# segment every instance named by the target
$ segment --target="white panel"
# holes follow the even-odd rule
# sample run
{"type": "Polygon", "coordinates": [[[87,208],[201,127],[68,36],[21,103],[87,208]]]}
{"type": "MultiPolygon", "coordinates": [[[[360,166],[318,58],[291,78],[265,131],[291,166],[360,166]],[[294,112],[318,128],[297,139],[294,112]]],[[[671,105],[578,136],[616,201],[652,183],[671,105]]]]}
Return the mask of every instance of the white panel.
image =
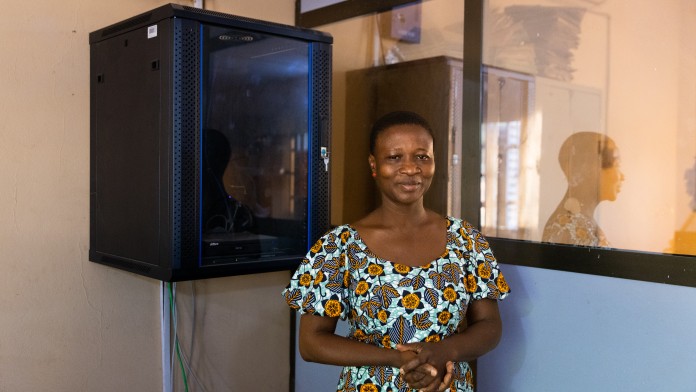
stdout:
{"type": "Polygon", "coordinates": [[[509,265],[502,267],[511,288],[511,296],[499,304],[503,321],[503,338],[495,350],[480,358],[478,362],[478,390],[515,392],[542,391],[582,392],[591,391],[693,391],[696,384],[696,341],[693,337],[693,327],[696,323],[696,313],[686,310],[696,308],[696,289],[685,287],[509,265]]]}

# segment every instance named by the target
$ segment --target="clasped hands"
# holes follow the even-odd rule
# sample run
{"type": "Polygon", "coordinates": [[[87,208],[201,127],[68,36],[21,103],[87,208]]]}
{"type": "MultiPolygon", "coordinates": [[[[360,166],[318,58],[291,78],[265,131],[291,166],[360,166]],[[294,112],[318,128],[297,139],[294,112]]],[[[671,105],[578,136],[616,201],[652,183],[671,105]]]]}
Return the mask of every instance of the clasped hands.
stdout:
{"type": "Polygon", "coordinates": [[[447,391],[452,381],[454,365],[453,362],[447,360],[439,357],[433,348],[433,343],[427,343],[421,342],[417,343],[400,344],[395,347],[405,356],[403,364],[400,368],[402,378],[406,381],[410,388],[416,389],[420,392],[442,392],[447,391]]]}

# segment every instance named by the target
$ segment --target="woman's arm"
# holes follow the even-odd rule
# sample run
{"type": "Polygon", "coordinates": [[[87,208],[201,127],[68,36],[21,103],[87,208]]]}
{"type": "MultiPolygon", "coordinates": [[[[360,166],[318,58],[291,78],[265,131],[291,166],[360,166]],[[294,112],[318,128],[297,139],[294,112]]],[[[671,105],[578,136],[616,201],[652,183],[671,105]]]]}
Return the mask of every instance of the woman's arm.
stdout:
{"type": "Polygon", "coordinates": [[[499,312],[498,305],[498,301],[493,299],[482,299],[473,301],[468,307],[466,317],[468,324],[465,330],[439,342],[441,347],[453,361],[471,361],[494,349],[499,343],[502,333],[502,323],[499,312]]]}
{"type": "Polygon", "coordinates": [[[302,358],[308,361],[343,366],[385,366],[400,367],[410,360],[415,358],[415,352],[406,353],[391,349],[387,349],[364,343],[341,336],[335,334],[338,318],[327,317],[303,314],[300,319],[299,350],[302,358]]]}

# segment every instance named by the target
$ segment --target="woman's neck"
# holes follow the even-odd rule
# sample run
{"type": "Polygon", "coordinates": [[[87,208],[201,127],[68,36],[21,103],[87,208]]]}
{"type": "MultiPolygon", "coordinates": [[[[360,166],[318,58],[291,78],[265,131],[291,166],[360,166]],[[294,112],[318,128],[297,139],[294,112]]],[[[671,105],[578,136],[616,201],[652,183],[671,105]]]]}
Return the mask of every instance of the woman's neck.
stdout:
{"type": "Polygon", "coordinates": [[[597,196],[589,196],[576,190],[574,191],[569,190],[563,199],[563,206],[565,210],[575,214],[579,213],[593,219],[594,213],[599,202],[597,196]]]}
{"type": "Polygon", "coordinates": [[[384,203],[374,211],[375,217],[381,221],[384,226],[389,226],[401,228],[417,227],[428,221],[429,216],[428,210],[425,209],[422,203],[415,203],[411,205],[400,205],[392,203],[384,203]]]}

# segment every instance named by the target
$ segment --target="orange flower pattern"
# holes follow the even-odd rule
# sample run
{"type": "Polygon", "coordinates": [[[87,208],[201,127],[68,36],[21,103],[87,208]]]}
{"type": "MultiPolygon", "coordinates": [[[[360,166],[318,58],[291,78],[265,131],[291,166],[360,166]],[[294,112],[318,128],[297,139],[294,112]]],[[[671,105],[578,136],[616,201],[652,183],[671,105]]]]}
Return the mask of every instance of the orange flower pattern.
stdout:
{"type": "Polygon", "coordinates": [[[563,212],[552,216],[547,223],[542,236],[543,242],[571,244],[575,245],[599,247],[607,247],[611,246],[603,231],[592,218],[580,213],[575,213],[568,211],[563,212]]]}
{"type": "MultiPolygon", "coordinates": [[[[349,337],[378,347],[395,348],[396,344],[424,341],[440,341],[455,333],[471,301],[487,298],[504,299],[510,290],[484,237],[468,223],[448,216],[447,242],[446,249],[440,258],[431,261],[425,260],[422,267],[411,267],[377,257],[363,242],[358,232],[349,225],[339,226],[327,233],[315,243],[301,263],[283,294],[288,305],[299,312],[345,319],[350,323],[349,337]]],[[[340,377],[337,391],[411,392],[396,368],[381,366],[344,367],[340,377]]],[[[456,363],[451,389],[454,392],[473,392],[473,381],[470,366],[465,362],[456,363]]]]}

